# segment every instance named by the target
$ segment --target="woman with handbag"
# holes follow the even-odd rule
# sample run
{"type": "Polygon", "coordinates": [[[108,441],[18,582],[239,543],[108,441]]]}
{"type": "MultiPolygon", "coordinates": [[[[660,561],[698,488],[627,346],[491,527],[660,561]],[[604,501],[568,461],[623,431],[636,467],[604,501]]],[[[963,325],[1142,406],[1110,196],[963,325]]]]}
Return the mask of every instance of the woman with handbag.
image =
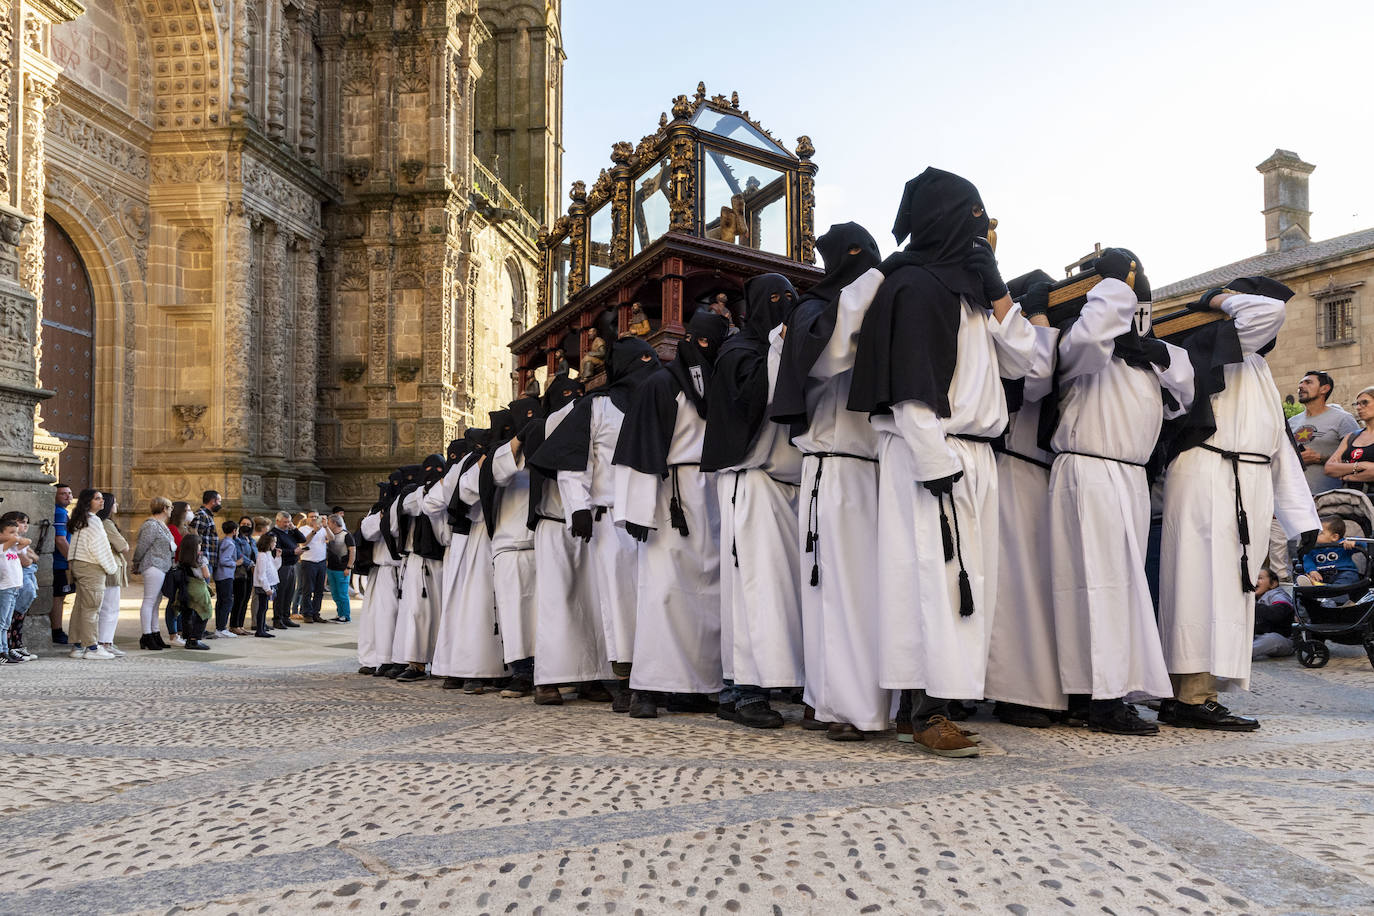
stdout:
{"type": "Polygon", "coordinates": [[[104,506],[96,513],[103,525],[118,571],[108,576],[98,617],[97,632],[99,646],[115,657],[123,657],[127,654],[116,647],[113,641],[117,625],[122,589],[128,585],[128,558],[131,547],[111,517],[117,513],[117,501],[113,494],[105,494],[104,506]]]}
{"type": "Polygon", "coordinates": [[[68,550],[69,572],[75,591],[75,600],[70,622],[71,657],[81,659],[110,659],[116,657],[99,645],[97,620],[106,588],[107,578],[118,570],[102,520],[96,514],[104,507],[105,495],[95,489],[84,489],[80,493],[68,523],[68,550]]]}

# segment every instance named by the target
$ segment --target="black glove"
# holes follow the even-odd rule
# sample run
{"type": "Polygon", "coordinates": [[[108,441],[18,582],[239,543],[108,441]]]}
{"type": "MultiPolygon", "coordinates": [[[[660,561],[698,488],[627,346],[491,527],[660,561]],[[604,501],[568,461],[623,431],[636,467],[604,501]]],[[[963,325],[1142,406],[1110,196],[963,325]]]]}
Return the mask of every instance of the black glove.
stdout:
{"type": "Polygon", "coordinates": [[[587,509],[573,511],[571,518],[571,531],[572,535],[585,541],[590,541],[593,534],[593,518],[591,510],[587,509]]]}
{"type": "Polygon", "coordinates": [[[649,528],[630,522],[626,522],[625,527],[626,533],[639,542],[646,542],[649,534],[649,528]]]}
{"type": "Polygon", "coordinates": [[[1312,529],[1301,533],[1299,537],[1298,555],[1300,559],[1316,547],[1319,529],[1312,529]]]}
{"type": "Polygon", "coordinates": [[[962,478],[962,470],[952,475],[934,480],[926,481],[921,482],[921,485],[934,495],[938,496],[951,494],[955,483],[962,478]]]}
{"type": "Polygon", "coordinates": [[[1211,303],[1217,296],[1222,295],[1226,292],[1223,288],[1215,288],[1207,291],[1196,303],[1197,309],[1211,309],[1211,303]]]}
{"type": "Polygon", "coordinates": [[[978,276],[982,283],[984,293],[987,298],[989,305],[1007,295],[1008,290],[1001,276],[991,245],[986,239],[978,238],[973,241],[972,249],[965,260],[964,266],[978,276]]]}
{"type": "Polygon", "coordinates": [[[1049,306],[1049,295],[1052,284],[1041,282],[1031,285],[1019,303],[1023,313],[1028,318],[1037,314],[1047,315],[1049,306]]]}

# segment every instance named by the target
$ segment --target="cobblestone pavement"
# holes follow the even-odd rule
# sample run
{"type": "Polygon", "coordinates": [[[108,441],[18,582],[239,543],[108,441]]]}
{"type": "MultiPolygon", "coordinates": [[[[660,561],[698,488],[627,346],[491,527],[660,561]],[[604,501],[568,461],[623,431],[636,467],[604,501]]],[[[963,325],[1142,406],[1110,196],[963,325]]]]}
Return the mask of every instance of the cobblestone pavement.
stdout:
{"type": "Polygon", "coordinates": [[[887,738],[842,745],[796,727],[801,708],[785,706],[788,728],[761,733],[698,714],[636,722],[584,701],[558,708],[357,676],[348,660],[352,626],[295,629],[278,640],[220,640],[210,652],[139,653],[106,663],[50,658],[0,670],[0,835],[6,839],[0,861],[0,913],[177,912],[257,914],[269,912],[642,913],[1101,912],[1107,913],[1374,912],[1374,672],[1364,657],[1339,648],[1328,669],[1307,672],[1291,660],[1257,664],[1254,693],[1233,703],[1265,723],[1254,735],[1227,735],[1167,728],[1156,738],[1115,738],[1074,729],[1021,730],[975,719],[987,752],[978,760],[933,759],[887,738]]]}

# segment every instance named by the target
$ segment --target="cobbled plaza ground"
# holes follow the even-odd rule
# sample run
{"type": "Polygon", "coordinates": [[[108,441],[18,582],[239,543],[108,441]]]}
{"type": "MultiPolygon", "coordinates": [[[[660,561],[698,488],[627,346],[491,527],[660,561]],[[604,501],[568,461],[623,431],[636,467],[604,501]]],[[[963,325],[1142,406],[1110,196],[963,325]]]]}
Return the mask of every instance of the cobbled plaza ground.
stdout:
{"type": "MultiPolygon", "coordinates": [[[[762,733],[699,714],[635,721],[585,701],[558,708],[440,689],[438,680],[408,686],[354,674],[355,625],[303,627],[275,640],[218,640],[209,652],[170,651],[96,663],[53,657],[0,670],[0,886],[0,913],[646,913],[1374,913],[1374,671],[1359,651],[1337,647],[1329,668],[1309,672],[1290,659],[1257,664],[1253,692],[1232,705],[1263,720],[1259,733],[1231,735],[1165,728],[1157,738],[1128,739],[1069,729],[1020,730],[980,718],[969,724],[984,736],[984,757],[961,761],[928,757],[888,737],[843,745],[797,728],[801,707],[784,706],[788,728],[762,733]]],[[[137,612],[133,593],[126,597],[118,642],[137,645],[137,612]]]]}

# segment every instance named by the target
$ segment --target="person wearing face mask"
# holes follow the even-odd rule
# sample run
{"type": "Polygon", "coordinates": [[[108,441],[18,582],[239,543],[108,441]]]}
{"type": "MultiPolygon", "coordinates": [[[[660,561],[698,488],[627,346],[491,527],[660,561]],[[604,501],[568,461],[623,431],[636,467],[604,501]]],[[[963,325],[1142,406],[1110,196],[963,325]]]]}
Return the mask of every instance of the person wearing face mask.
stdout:
{"type": "Polygon", "coordinates": [[[589,570],[590,546],[571,531],[555,478],[530,459],[570,415],[582,393],[582,385],[561,372],[550,380],[543,397],[544,418],[532,420],[513,444],[516,459],[527,469],[530,481],[528,526],[534,533],[537,621],[535,629],[535,702],[544,705],[562,705],[559,684],[577,684],[579,698],[608,703],[614,699],[601,682],[612,677],[601,616],[597,602],[594,579],[589,570]]]}
{"type": "Polygon", "coordinates": [[[1151,508],[1146,466],[1154,452],[1164,419],[1185,415],[1193,401],[1193,369],[1185,352],[1140,332],[1151,296],[1140,261],[1128,249],[1107,249],[1087,267],[1101,276],[1076,319],[1061,328],[1057,351],[1057,419],[1046,432],[1054,458],[1050,476],[1050,556],[1055,638],[1063,691],[1071,697],[1088,696],[1087,723],[1094,730],[1123,735],[1156,735],[1158,726],[1144,720],[1124,698],[1135,693],[1164,697],[1172,695],[1144,567],[1151,508]]]}
{"type": "Polygon", "coordinates": [[[899,243],[911,236],[908,247],[880,264],[884,278],[861,327],[848,407],[867,412],[879,438],[879,488],[878,511],[880,622],[879,684],[907,692],[911,712],[899,711],[899,730],[909,723],[918,748],[949,758],[977,756],[977,743],[949,720],[950,701],[982,699],[997,580],[998,520],[996,464],[991,444],[1006,428],[1007,411],[1000,378],[1023,375],[1033,334],[1007,293],[987,238],[990,222],[975,186],[959,176],[930,167],[907,184],[892,233],[899,243]]]}
{"type": "Polygon", "coordinates": [[[392,647],[392,663],[408,666],[396,679],[399,683],[423,680],[432,655],[441,611],[442,573],[446,534],[423,509],[425,490],[435,485],[443,475],[444,459],[436,454],[428,455],[402,490],[394,508],[395,526],[393,531],[406,555],[402,571],[402,590],[392,647]]]}
{"type": "MultiPolygon", "coordinates": [[[[504,698],[522,698],[534,692],[534,671],[535,631],[537,621],[536,574],[533,532],[528,528],[530,489],[529,474],[514,451],[513,439],[537,417],[542,417],[542,406],[538,398],[525,397],[512,401],[502,417],[493,419],[492,426],[499,431],[488,455],[481,459],[478,480],[482,513],[491,541],[495,597],[506,662],[512,669],[511,683],[500,693],[504,698]]],[[[543,700],[552,699],[545,693],[543,700]]]]}
{"type": "Polygon", "coordinates": [[[745,286],[747,314],[743,329],[723,343],[712,371],[701,463],[702,473],[719,472],[717,483],[721,525],[721,645],[723,674],[726,685],[719,698],[718,716],[754,728],[781,728],[783,717],[769,706],[769,688],[798,688],[804,683],[800,599],[800,558],[795,549],[801,455],[789,440],[787,428],[773,422],[767,415],[783,346],[781,327],[797,302],[792,284],[780,274],[765,274],[750,279],[745,286]]]}
{"type": "Polygon", "coordinates": [[[656,718],[658,706],[695,711],[714,711],[717,706],[704,696],[722,689],[719,592],[719,512],[715,476],[700,469],[712,367],[727,335],[727,321],[702,307],[693,312],[671,363],[655,372],[638,388],[624,420],[615,453],[615,521],[641,544],[638,554],[637,613],[629,715],[636,718],[656,718]]]}
{"type": "Polygon", "coordinates": [[[877,243],[863,227],[853,222],[833,225],[815,243],[827,269],[824,277],[804,295],[787,321],[771,409],[773,421],[787,424],[803,457],[801,492],[804,500],[795,536],[802,567],[801,599],[805,681],[803,729],[825,731],[832,740],[853,741],[888,728],[891,692],[878,685],[877,556],[877,436],[866,415],[847,408],[858,333],[867,310],[883,279],[877,243]]]}
{"type": "Polygon", "coordinates": [[[1314,546],[1321,525],[1299,459],[1278,406],[1279,395],[1264,356],[1274,345],[1293,291],[1274,280],[1244,277],[1203,295],[1189,310],[1202,313],[1219,311],[1232,318],[1195,327],[1176,339],[1187,352],[1197,386],[1192,408],[1186,416],[1167,425],[1165,446],[1164,517],[1160,571],[1159,623],[1166,662],[1174,691],[1159,707],[1159,721],[1175,726],[1228,731],[1250,731],[1260,727],[1256,720],[1235,715],[1218,702],[1218,689],[1249,689],[1257,578],[1264,557],[1266,521],[1276,519],[1289,537],[1300,537],[1304,548],[1314,546]]]}
{"type": "Polygon", "coordinates": [[[612,711],[628,713],[631,695],[628,685],[632,669],[635,632],[638,542],[614,521],[615,475],[612,463],[627,408],[636,391],[661,365],[653,347],[635,336],[616,339],[612,327],[602,331],[610,340],[606,385],[587,394],[529,458],[530,465],[555,478],[571,535],[590,544],[590,571],[600,612],[607,655],[614,673],[612,711]]]}

